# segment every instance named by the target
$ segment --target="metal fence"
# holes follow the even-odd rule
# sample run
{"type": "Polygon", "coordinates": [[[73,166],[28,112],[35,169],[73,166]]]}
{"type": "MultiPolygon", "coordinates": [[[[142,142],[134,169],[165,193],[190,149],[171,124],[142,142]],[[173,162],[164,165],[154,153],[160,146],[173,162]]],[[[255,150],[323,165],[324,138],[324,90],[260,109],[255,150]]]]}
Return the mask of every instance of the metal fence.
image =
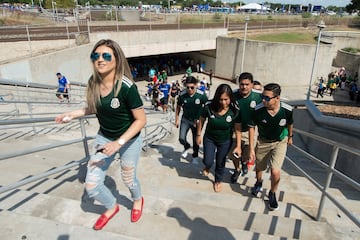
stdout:
{"type": "Polygon", "coordinates": [[[105,31],[151,31],[171,29],[186,29],[225,28],[231,31],[242,31],[245,27],[245,23],[248,23],[248,30],[258,30],[292,28],[303,27],[307,28],[315,27],[321,19],[329,26],[334,25],[340,25],[352,27],[360,26],[360,18],[354,17],[326,16],[315,16],[308,18],[304,18],[300,15],[261,15],[242,13],[230,13],[188,12],[167,13],[152,11],[145,11],[122,9],[115,8],[111,9],[95,9],[83,8],[75,11],[78,14],[72,15],[63,13],[59,13],[54,17],[50,11],[46,14],[41,15],[46,21],[18,26],[4,26],[0,27],[0,42],[23,41],[48,40],[66,40],[75,39],[82,34],[105,31]]]}

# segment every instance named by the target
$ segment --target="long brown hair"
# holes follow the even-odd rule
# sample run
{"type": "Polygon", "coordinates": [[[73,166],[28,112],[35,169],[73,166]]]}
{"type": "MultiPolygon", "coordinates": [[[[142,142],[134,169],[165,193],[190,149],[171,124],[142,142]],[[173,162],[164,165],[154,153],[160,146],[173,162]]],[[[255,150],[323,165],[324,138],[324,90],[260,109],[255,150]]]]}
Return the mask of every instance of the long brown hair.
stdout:
{"type": "MultiPolygon", "coordinates": [[[[122,81],[123,76],[126,76],[128,79],[133,80],[129,65],[127,60],[119,44],[112,40],[108,39],[102,39],[95,44],[91,53],[95,52],[97,48],[104,45],[112,49],[115,59],[116,63],[116,67],[115,71],[116,71],[113,88],[115,88],[114,95],[117,96],[121,89],[122,81]],[[116,80],[118,82],[116,85],[116,80]]],[[[99,73],[98,73],[93,64],[93,74],[88,81],[87,92],[86,99],[87,97],[87,107],[90,112],[95,113],[97,112],[96,107],[100,102],[100,86],[102,79],[99,73]]]]}

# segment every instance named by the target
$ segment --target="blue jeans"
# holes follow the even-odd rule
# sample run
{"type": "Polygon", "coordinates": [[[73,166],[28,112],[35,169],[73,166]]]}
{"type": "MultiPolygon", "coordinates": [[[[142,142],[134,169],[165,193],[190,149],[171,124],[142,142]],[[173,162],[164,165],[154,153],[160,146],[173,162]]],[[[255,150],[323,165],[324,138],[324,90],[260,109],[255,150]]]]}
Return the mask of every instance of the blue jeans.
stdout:
{"type": "Polygon", "coordinates": [[[184,147],[185,151],[186,150],[192,146],[188,143],[186,139],[188,131],[191,130],[192,134],[193,148],[193,152],[192,156],[194,157],[198,157],[199,147],[199,146],[196,142],[196,137],[197,133],[196,126],[194,126],[194,122],[182,117],[180,126],[179,141],[184,147]]]}
{"type": "MultiPolygon", "coordinates": [[[[102,135],[98,133],[95,141],[93,150],[94,154],[90,158],[87,169],[86,181],[86,190],[89,196],[100,202],[102,204],[108,209],[115,207],[116,203],[116,199],[109,189],[105,185],[104,183],[106,172],[111,164],[115,157],[116,153],[111,156],[108,156],[100,152],[96,153],[96,149],[102,146],[106,143],[113,141],[106,138],[102,135]]],[[[142,142],[140,135],[130,140],[121,147],[119,151],[120,158],[121,172],[122,179],[124,183],[130,191],[132,199],[135,200],[142,199],[140,184],[136,176],[136,171],[141,152],[142,142]]]]}
{"type": "Polygon", "coordinates": [[[210,139],[205,135],[203,139],[204,153],[204,155],[203,162],[206,168],[211,169],[212,165],[213,165],[215,156],[215,151],[216,153],[216,160],[215,175],[215,182],[222,182],[223,177],[225,170],[226,157],[228,153],[230,150],[232,143],[232,139],[230,139],[222,143],[218,143],[210,139]]]}

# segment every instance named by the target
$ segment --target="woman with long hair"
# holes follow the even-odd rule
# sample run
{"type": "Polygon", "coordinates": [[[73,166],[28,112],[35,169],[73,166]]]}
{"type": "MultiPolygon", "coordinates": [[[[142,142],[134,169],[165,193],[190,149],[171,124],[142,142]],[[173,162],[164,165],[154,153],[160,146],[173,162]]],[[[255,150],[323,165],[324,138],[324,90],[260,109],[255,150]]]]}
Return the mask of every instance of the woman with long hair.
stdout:
{"type": "Polygon", "coordinates": [[[107,223],[119,210],[119,206],[115,198],[112,193],[104,183],[106,173],[117,152],[120,156],[121,174],[124,183],[130,191],[133,202],[133,207],[131,213],[131,221],[136,222],[141,218],[144,201],[141,191],[140,184],[136,175],[136,171],[141,151],[142,143],[140,132],[146,123],[146,117],[141,98],[132,77],[128,63],[123,52],[118,44],[112,40],[100,40],[95,45],[91,53],[90,57],[93,67],[93,74],[88,81],[87,92],[87,105],[85,108],[65,113],[59,115],[54,119],[58,123],[65,123],[80,117],[91,114],[96,114],[100,127],[98,131],[91,156],[88,162],[85,186],[88,195],[104,205],[107,210],[99,217],[93,227],[96,230],[101,230],[107,223]]]}
{"type": "Polygon", "coordinates": [[[215,192],[221,192],[221,183],[223,178],[225,167],[227,153],[228,153],[232,145],[232,137],[235,128],[236,138],[236,146],[232,152],[237,156],[241,156],[241,120],[238,108],[231,87],[227,84],[220,84],[216,90],[214,97],[202,110],[199,121],[197,123],[197,143],[201,144],[201,131],[207,118],[207,124],[203,139],[204,155],[203,162],[205,166],[203,170],[203,175],[207,177],[214,162],[214,158],[216,159],[214,188],[215,192]]]}

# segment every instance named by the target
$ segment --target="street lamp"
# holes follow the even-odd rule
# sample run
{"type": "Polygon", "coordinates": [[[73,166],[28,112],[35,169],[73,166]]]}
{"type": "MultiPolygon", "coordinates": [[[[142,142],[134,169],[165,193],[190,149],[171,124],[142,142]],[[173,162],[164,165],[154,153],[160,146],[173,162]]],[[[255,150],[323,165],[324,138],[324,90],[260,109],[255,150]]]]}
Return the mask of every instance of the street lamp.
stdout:
{"type": "Polygon", "coordinates": [[[56,21],[58,21],[57,5],[56,1],[52,0],[52,9],[54,21],[58,22],[56,21]]]}
{"type": "Polygon", "coordinates": [[[244,72],[243,71],[244,63],[245,53],[246,39],[247,35],[247,31],[248,21],[250,20],[249,16],[246,16],[245,19],[245,25],[244,38],[243,47],[242,56],[241,69],[240,73],[244,72]]]}
{"type": "Polygon", "coordinates": [[[89,19],[91,23],[91,5],[89,1],[85,3],[85,5],[87,9],[89,12],[89,19]]]}
{"type": "Polygon", "coordinates": [[[310,98],[310,94],[313,76],[314,74],[314,70],[317,57],[319,47],[320,43],[321,35],[322,31],[326,26],[323,20],[321,20],[317,25],[317,26],[319,30],[317,42],[314,58],[312,68],[309,84],[308,88],[307,97],[306,99],[309,100],[310,98]]]}

